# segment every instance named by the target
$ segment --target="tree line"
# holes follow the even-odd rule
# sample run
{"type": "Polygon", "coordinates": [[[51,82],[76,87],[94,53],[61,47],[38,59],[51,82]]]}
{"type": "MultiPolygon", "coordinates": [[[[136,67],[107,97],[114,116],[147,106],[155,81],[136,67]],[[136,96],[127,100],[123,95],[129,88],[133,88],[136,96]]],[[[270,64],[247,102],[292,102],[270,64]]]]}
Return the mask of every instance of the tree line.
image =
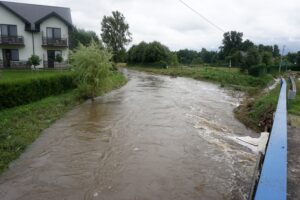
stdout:
{"type": "MultiPolygon", "coordinates": [[[[242,32],[230,31],[223,34],[222,44],[217,51],[210,51],[204,48],[199,51],[184,49],[176,51],[172,51],[165,45],[157,41],[150,42],[148,43],[143,41],[138,44],[134,44],[126,51],[126,47],[132,40],[131,34],[129,30],[129,26],[124,17],[123,14],[118,11],[113,11],[111,16],[104,16],[101,23],[101,39],[94,31],[87,31],[75,27],[73,31],[70,34],[70,48],[72,49],[78,46],[80,42],[85,47],[93,41],[98,44],[101,48],[105,48],[112,52],[112,60],[115,62],[126,62],[132,64],[156,65],[157,64],[162,66],[171,65],[176,65],[180,64],[185,65],[195,65],[204,63],[228,66],[240,67],[242,71],[250,71],[254,69],[263,69],[272,66],[278,66],[281,61],[281,57],[280,50],[277,44],[272,45],[256,44],[248,39],[244,40],[242,32]]],[[[283,63],[286,65],[297,66],[300,70],[300,51],[296,53],[289,53],[285,56],[283,56],[283,63]]]]}

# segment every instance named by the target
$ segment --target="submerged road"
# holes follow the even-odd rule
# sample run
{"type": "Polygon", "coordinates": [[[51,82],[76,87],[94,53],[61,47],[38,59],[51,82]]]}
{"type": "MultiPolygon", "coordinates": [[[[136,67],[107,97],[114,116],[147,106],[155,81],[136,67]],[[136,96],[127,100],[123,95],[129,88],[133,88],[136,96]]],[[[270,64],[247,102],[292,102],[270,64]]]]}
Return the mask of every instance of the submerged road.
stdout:
{"type": "Polygon", "coordinates": [[[246,128],[233,117],[233,110],[239,103],[239,94],[220,88],[215,84],[184,78],[172,78],[164,76],[151,75],[139,72],[125,71],[130,80],[127,85],[104,96],[97,98],[95,102],[88,101],[72,110],[46,130],[42,134],[26,151],[19,159],[11,164],[10,169],[0,177],[0,195],[2,200],[16,200],[89,199],[121,200],[148,199],[246,199],[250,188],[257,155],[254,151],[245,146],[241,145],[236,137],[253,136],[257,135],[246,128]]]}

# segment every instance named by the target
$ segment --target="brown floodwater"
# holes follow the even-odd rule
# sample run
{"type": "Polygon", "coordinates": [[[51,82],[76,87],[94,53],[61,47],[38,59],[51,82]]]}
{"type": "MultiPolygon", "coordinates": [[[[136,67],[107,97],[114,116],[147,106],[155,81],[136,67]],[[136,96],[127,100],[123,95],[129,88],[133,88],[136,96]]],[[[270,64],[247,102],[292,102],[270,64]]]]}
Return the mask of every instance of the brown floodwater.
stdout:
{"type": "Polygon", "coordinates": [[[46,130],[42,134],[26,151],[19,159],[12,163],[9,170],[0,177],[0,195],[2,200],[39,200],[66,199],[70,200],[85,199],[123,200],[156,199],[184,200],[191,199],[246,199],[251,185],[251,180],[255,165],[256,153],[233,138],[241,136],[253,136],[257,135],[246,128],[233,117],[233,110],[239,103],[241,94],[225,90],[214,84],[185,78],[174,78],[163,76],[153,75],[125,70],[124,72],[129,78],[127,85],[104,96],[97,98],[95,102],[88,101],[72,110],[46,130]]]}

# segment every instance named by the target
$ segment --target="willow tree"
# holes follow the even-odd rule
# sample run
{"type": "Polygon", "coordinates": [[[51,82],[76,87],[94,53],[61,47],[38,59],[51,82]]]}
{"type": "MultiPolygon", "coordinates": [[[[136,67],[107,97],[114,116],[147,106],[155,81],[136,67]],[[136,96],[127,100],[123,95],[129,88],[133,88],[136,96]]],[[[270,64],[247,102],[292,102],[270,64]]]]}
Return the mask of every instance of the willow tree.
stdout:
{"type": "Polygon", "coordinates": [[[112,55],[106,49],[100,48],[96,42],[92,41],[89,46],[85,46],[81,44],[71,53],[70,58],[71,63],[73,66],[77,77],[76,78],[78,85],[79,90],[84,97],[94,99],[97,95],[100,87],[106,77],[108,77],[111,71],[112,65],[111,61],[112,55]]]}

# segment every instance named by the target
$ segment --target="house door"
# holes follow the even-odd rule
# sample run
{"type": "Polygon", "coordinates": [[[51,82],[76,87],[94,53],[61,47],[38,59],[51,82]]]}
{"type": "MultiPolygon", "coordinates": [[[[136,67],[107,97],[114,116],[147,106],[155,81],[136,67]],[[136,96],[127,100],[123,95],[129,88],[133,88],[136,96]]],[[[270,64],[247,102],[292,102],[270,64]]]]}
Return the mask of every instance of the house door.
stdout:
{"type": "Polygon", "coordinates": [[[48,59],[47,57],[48,63],[48,68],[54,68],[55,55],[55,51],[53,50],[49,50],[47,51],[48,59]]]}
{"type": "Polygon", "coordinates": [[[9,49],[4,49],[2,50],[3,56],[3,64],[5,68],[10,68],[11,54],[11,50],[9,49]]]}

